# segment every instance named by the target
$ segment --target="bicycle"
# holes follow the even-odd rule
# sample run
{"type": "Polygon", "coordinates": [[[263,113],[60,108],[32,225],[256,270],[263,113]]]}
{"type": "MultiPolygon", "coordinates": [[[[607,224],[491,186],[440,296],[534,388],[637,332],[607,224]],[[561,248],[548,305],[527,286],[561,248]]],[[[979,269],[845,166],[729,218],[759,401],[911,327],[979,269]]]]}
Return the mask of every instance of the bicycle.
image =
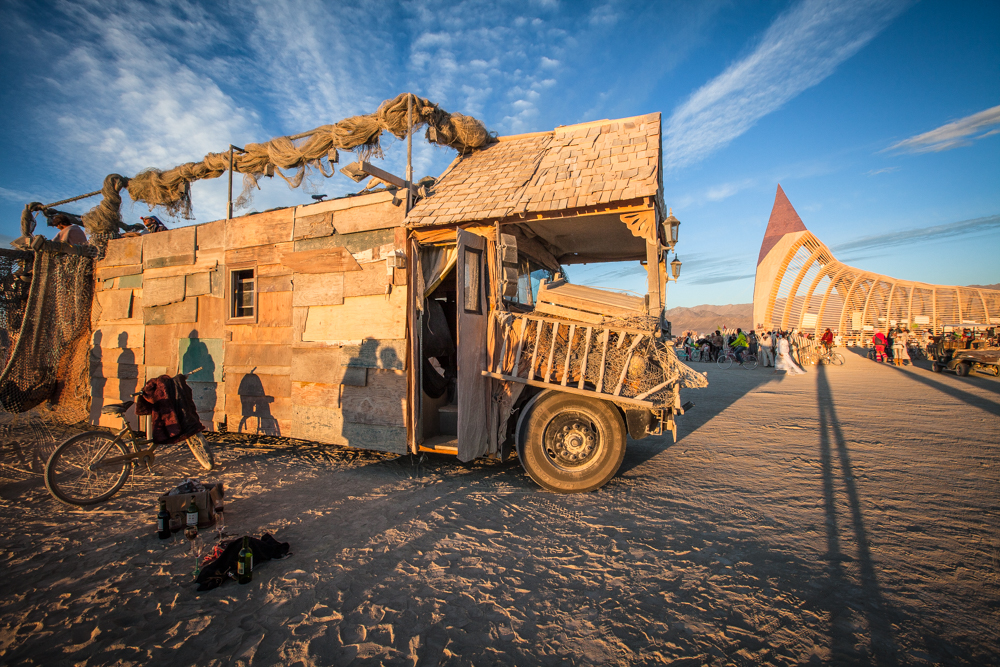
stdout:
{"type": "MultiPolygon", "coordinates": [[[[737,360],[736,354],[729,348],[720,353],[717,363],[721,369],[728,369],[732,366],[733,362],[737,360]]],[[[756,369],[758,365],[757,356],[748,352],[743,352],[741,366],[748,370],[756,369]]]]}
{"type": "Polygon", "coordinates": [[[817,363],[823,363],[829,365],[835,365],[839,366],[845,364],[845,359],[843,355],[828,348],[825,352],[818,352],[817,363]]]}
{"type": "MultiPolygon", "coordinates": [[[[55,449],[46,463],[44,478],[47,489],[59,501],[72,506],[94,505],[109,499],[122,488],[134,468],[144,464],[151,471],[157,446],[141,432],[133,430],[123,414],[133,405],[134,400],[123,403],[104,406],[101,413],[121,418],[124,427],[115,436],[103,431],[90,431],[76,435],[66,440],[55,449]]],[[[198,433],[184,441],[203,469],[211,471],[214,466],[214,460],[203,434],[198,433]]]]}

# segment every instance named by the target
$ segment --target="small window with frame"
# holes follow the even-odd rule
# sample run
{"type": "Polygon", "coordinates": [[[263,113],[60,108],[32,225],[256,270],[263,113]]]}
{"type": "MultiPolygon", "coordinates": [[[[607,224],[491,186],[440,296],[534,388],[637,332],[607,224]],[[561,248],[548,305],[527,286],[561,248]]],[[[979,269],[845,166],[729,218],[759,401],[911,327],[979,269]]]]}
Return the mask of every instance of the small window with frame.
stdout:
{"type": "Polygon", "coordinates": [[[238,321],[255,322],[257,313],[256,266],[231,268],[229,272],[229,320],[238,321]]]}
{"type": "Polygon", "coordinates": [[[464,251],[463,263],[464,277],[464,301],[463,306],[466,313],[482,314],[481,293],[481,271],[483,251],[466,247],[464,251]]]}

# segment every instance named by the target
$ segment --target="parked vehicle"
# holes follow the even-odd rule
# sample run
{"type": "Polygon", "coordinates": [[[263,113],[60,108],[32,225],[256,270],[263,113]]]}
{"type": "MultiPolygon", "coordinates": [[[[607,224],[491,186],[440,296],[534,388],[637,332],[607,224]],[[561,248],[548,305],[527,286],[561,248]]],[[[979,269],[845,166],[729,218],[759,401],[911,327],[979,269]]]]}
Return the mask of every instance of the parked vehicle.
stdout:
{"type": "Polygon", "coordinates": [[[974,371],[1000,376],[1000,348],[990,347],[970,348],[970,343],[964,340],[943,336],[928,346],[928,352],[932,362],[931,370],[935,372],[952,371],[963,377],[974,371]]]}

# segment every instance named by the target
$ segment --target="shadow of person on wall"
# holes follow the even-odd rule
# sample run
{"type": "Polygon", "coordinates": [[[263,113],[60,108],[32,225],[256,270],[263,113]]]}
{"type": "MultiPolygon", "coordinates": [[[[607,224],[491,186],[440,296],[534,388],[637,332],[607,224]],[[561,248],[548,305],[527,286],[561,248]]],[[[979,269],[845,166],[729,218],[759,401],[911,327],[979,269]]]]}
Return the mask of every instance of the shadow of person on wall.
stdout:
{"type": "Polygon", "coordinates": [[[208,414],[211,422],[215,411],[218,398],[215,374],[216,364],[207,345],[199,337],[198,329],[192,329],[188,335],[189,344],[180,361],[180,373],[187,374],[187,383],[191,387],[197,409],[200,414],[208,414]]]}
{"type": "Polygon", "coordinates": [[[261,378],[255,373],[256,367],[243,376],[237,391],[241,402],[241,419],[237,429],[237,433],[244,433],[249,419],[255,418],[254,434],[259,435],[280,436],[280,429],[276,419],[271,415],[270,404],[274,402],[274,397],[266,395],[261,378]]]}
{"type": "Polygon", "coordinates": [[[107,379],[104,374],[103,363],[103,351],[101,345],[103,336],[101,331],[96,331],[93,336],[93,346],[90,353],[91,375],[91,400],[90,423],[95,425],[99,423],[101,412],[104,405],[104,390],[107,384],[107,379]]]}

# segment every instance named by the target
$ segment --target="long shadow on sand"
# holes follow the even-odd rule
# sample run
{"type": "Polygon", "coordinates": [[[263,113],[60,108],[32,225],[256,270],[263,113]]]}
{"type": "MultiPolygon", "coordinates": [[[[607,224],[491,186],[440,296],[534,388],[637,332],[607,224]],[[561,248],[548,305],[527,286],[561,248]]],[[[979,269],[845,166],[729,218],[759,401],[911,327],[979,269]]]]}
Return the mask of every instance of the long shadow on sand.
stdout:
{"type": "Polygon", "coordinates": [[[830,598],[840,604],[830,605],[831,663],[848,664],[857,658],[857,639],[850,623],[851,607],[860,602],[870,628],[874,665],[898,665],[897,648],[893,635],[892,624],[897,614],[887,604],[881,593],[875,568],[869,548],[869,538],[865,525],[850,456],[837,414],[831,389],[826,374],[826,367],[820,364],[816,369],[817,395],[819,410],[820,455],[823,481],[824,508],[826,517],[828,574],[831,580],[829,590],[830,598]],[[837,481],[842,484],[847,496],[853,532],[858,554],[862,600],[845,599],[844,593],[852,588],[847,576],[844,563],[853,559],[842,552],[834,486],[837,481]],[[834,479],[839,466],[840,480],[834,479]]]}
{"type": "MultiPolygon", "coordinates": [[[[1000,404],[969,392],[954,387],[943,381],[935,379],[933,377],[906,367],[898,367],[892,366],[893,369],[903,373],[911,379],[924,384],[956,399],[1000,417],[1000,404]]],[[[986,388],[992,391],[997,391],[993,387],[994,383],[985,382],[975,385],[979,388],[986,388]]],[[[964,377],[958,379],[967,381],[964,377]]]]}

